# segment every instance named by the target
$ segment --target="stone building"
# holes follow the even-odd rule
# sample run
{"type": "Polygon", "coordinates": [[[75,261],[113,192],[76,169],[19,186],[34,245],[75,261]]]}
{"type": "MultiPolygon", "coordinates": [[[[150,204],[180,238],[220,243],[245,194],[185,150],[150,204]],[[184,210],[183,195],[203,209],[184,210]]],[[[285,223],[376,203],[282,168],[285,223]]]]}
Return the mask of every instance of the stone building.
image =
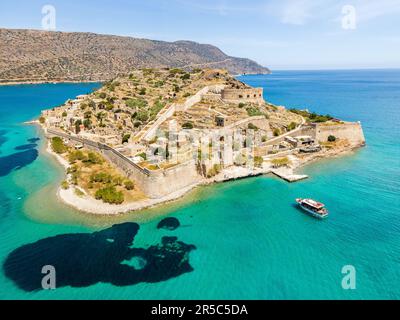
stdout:
{"type": "Polygon", "coordinates": [[[221,96],[224,101],[228,102],[241,103],[239,102],[247,103],[245,102],[252,103],[265,103],[263,96],[263,89],[261,88],[238,89],[231,89],[225,88],[227,89],[222,90],[221,96]]]}

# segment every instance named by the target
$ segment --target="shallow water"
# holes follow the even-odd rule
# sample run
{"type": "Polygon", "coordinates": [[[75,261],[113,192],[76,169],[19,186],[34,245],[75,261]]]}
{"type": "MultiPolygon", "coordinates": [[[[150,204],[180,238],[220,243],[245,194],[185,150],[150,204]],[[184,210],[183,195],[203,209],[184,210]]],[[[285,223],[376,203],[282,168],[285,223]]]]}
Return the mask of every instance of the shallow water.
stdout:
{"type": "MultiPolygon", "coordinates": [[[[312,178],[292,185],[270,176],[199,188],[184,199],[164,206],[125,216],[100,218],[77,212],[59,203],[55,196],[56,187],[63,176],[62,168],[50,157],[43,153],[44,142],[37,128],[20,124],[40,114],[40,110],[62,103],[66,99],[92,90],[95,84],[70,84],[0,87],[0,257],[2,264],[0,298],[35,299],[82,298],[87,299],[353,299],[400,298],[400,229],[399,214],[400,166],[399,133],[400,111],[400,71],[391,70],[345,71],[278,72],[268,76],[245,76],[240,79],[251,85],[264,87],[266,99],[276,104],[304,108],[350,120],[362,120],[368,146],[353,154],[312,164],[302,170],[312,178]],[[115,270],[121,262],[140,270],[152,259],[152,246],[159,245],[166,236],[182,242],[174,250],[182,249],[181,254],[163,262],[160,272],[154,274],[154,264],[151,271],[153,276],[137,280],[137,273],[128,275],[130,282],[113,274],[105,276],[106,270],[115,270]],[[41,271],[23,267],[30,259],[49,264],[60,264],[81,280],[79,287],[59,271],[60,288],[53,291],[30,291],[22,286],[29,274],[41,271]],[[125,245],[132,231],[125,233],[115,243],[115,266],[105,259],[108,246],[94,232],[128,221],[138,222],[140,228],[134,238],[132,255],[125,245]],[[331,213],[326,221],[318,221],[305,215],[293,206],[293,198],[312,196],[326,203],[331,213]],[[357,290],[343,291],[341,268],[346,265],[354,265],[357,271],[357,290]],[[173,231],[156,228],[164,215],[178,217],[181,226],[173,231]],[[77,267],[65,266],[61,257],[64,250],[66,255],[76,252],[77,267]],[[89,269],[91,282],[85,283],[79,276],[81,268],[89,269]],[[188,268],[174,273],[181,258],[188,258],[188,268]],[[38,254],[49,245],[61,254],[38,254]],[[90,238],[90,244],[92,254],[85,254],[90,238]],[[71,249],[69,241],[80,239],[71,249]],[[31,247],[23,246],[42,240],[31,247]],[[105,268],[97,267],[102,260],[105,268]],[[42,140],[29,140],[38,137],[42,140]]],[[[168,257],[175,252],[162,245],[156,248],[168,257]]],[[[122,233],[110,231],[110,241],[122,233]]]]}

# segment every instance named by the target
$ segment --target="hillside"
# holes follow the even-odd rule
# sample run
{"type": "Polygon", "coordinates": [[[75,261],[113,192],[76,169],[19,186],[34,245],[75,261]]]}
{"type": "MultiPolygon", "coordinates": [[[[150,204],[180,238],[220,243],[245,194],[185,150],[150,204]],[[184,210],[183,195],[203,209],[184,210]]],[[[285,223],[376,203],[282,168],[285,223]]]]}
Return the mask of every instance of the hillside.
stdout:
{"type": "Polygon", "coordinates": [[[249,59],[230,57],[214,46],[187,41],[168,42],[89,33],[48,32],[44,31],[0,29],[0,83],[13,82],[46,81],[91,81],[108,80],[127,73],[133,68],[156,67],[202,68],[207,67],[227,69],[231,74],[252,73],[269,73],[268,69],[249,59]]]}

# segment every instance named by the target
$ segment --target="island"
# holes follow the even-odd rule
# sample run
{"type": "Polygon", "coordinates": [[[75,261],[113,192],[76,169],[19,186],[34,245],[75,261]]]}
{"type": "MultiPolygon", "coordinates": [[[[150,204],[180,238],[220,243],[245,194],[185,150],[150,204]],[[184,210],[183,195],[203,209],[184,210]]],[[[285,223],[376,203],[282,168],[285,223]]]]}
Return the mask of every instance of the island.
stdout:
{"type": "Polygon", "coordinates": [[[301,180],[308,176],[296,174],[296,169],[311,161],[340,155],[366,145],[361,123],[344,121],[328,115],[320,115],[306,110],[290,109],[267,102],[262,88],[252,88],[221,69],[142,68],[133,70],[128,76],[121,76],[107,82],[97,91],[68,100],[61,106],[43,111],[38,121],[48,138],[48,151],[65,166],[66,176],[58,191],[59,198],[67,204],[81,211],[96,214],[119,214],[143,209],[180,198],[197,186],[272,173],[290,182],[301,180]]]}

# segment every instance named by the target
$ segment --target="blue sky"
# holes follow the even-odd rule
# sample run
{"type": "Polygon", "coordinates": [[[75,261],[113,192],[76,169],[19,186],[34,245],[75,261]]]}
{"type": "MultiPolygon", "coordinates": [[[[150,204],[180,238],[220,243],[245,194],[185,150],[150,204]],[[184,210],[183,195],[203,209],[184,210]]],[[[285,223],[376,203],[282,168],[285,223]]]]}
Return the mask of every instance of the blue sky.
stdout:
{"type": "Polygon", "coordinates": [[[56,8],[56,31],[80,31],[131,36],[169,41],[182,40],[190,40],[216,45],[229,55],[250,58],[273,69],[327,69],[350,68],[400,68],[400,0],[228,0],[144,0],[140,1],[132,0],[0,0],[0,27],[41,29],[42,7],[48,3],[56,8]],[[343,29],[342,24],[343,15],[342,10],[344,5],[351,5],[355,10],[356,24],[354,29],[343,29]]]}

